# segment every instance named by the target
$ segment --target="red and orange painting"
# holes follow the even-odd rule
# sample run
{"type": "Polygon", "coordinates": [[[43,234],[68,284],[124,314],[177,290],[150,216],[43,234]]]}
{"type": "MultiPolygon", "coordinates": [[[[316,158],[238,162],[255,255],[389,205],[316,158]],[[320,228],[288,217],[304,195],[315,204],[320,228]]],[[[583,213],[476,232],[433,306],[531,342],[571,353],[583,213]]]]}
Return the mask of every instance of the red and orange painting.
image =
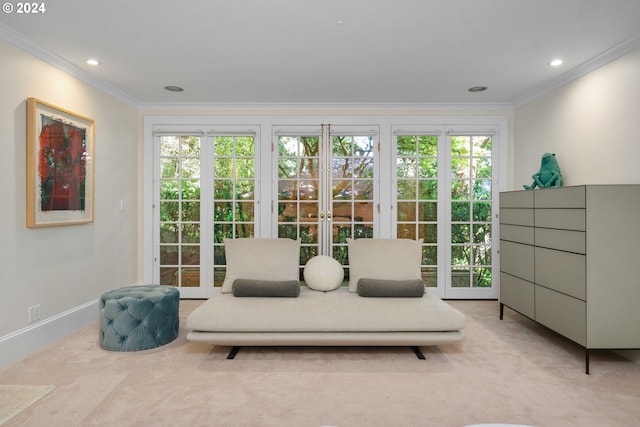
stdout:
{"type": "Polygon", "coordinates": [[[39,137],[38,173],[40,184],[40,211],[66,210],[85,210],[86,158],[86,130],[42,114],[41,119],[41,131],[39,137]]]}
{"type": "Polygon", "coordinates": [[[34,98],[27,98],[27,227],[40,227],[77,224],[93,222],[93,170],[94,120],[34,98]]]}

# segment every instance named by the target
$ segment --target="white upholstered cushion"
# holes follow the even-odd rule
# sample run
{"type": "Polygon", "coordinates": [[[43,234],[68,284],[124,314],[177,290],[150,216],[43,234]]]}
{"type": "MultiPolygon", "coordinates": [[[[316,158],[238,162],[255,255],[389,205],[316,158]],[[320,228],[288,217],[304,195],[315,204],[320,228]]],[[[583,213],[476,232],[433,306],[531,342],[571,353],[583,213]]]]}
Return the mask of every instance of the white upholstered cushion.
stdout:
{"type": "Polygon", "coordinates": [[[320,291],[331,291],[341,286],[344,276],[344,271],[339,262],[331,257],[324,255],[318,255],[308,260],[304,268],[304,279],[306,284],[312,289],[320,291]]]}
{"type": "Polygon", "coordinates": [[[299,298],[237,298],[230,294],[216,293],[192,312],[187,319],[186,328],[199,331],[238,332],[314,332],[318,333],[339,332],[407,332],[438,331],[457,331],[465,327],[465,317],[431,292],[426,293],[423,298],[363,298],[342,286],[331,292],[320,292],[302,285],[299,298]]]}
{"type": "Polygon", "coordinates": [[[347,239],[349,263],[349,292],[357,292],[357,283],[360,278],[394,280],[402,280],[421,279],[422,239],[417,240],[405,239],[347,239]]]}
{"type": "Polygon", "coordinates": [[[299,262],[300,240],[296,240],[280,238],[243,238],[239,239],[225,239],[226,273],[221,292],[231,294],[233,282],[237,279],[249,279],[269,281],[299,280],[299,262]]]}

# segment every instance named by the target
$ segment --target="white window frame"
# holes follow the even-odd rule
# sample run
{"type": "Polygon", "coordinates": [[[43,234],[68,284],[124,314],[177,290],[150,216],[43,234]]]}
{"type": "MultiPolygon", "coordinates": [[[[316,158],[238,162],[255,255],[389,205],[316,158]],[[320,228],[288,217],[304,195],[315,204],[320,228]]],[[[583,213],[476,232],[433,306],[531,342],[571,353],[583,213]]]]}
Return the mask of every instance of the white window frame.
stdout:
{"type": "MultiPolygon", "coordinates": [[[[446,126],[446,159],[444,164],[446,168],[446,188],[450,188],[452,179],[450,174],[451,156],[451,136],[465,136],[488,135],[492,136],[492,198],[491,202],[492,208],[491,216],[492,220],[492,243],[491,248],[492,256],[492,286],[488,288],[477,287],[473,288],[456,288],[451,286],[451,261],[449,255],[445,261],[446,270],[444,296],[445,298],[460,299],[466,298],[475,299],[497,299],[499,294],[499,264],[498,260],[499,248],[499,223],[498,212],[499,208],[500,176],[502,170],[499,159],[501,154],[500,131],[499,127],[491,124],[460,124],[446,126]],[[496,154],[493,147],[497,150],[496,154]]],[[[451,222],[447,220],[445,233],[447,249],[451,248],[451,222]]],[[[451,203],[446,203],[445,218],[451,218],[451,203]]]]}
{"type": "Polygon", "coordinates": [[[255,195],[256,201],[254,235],[260,235],[260,229],[262,213],[260,199],[262,195],[260,181],[261,147],[260,126],[248,124],[204,124],[200,123],[184,124],[177,124],[163,120],[155,121],[145,117],[145,165],[143,209],[144,215],[144,283],[159,283],[159,244],[157,244],[159,224],[159,210],[156,199],[160,178],[158,141],[161,135],[197,135],[201,137],[200,150],[201,171],[200,175],[201,193],[201,209],[200,226],[201,236],[206,236],[200,243],[200,262],[201,282],[199,287],[184,287],[180,288],[182,298],[209,298],[213,293],[213,230],[213,222],[214,202],[213,197],[206,199],[202,195],[213,194],[213,182],[214,148],[212,143],[216,135],[253,135],[255,143],[255,195]]]}
{"type": "MultiPolygon", "coordinates": [[[[207,132],[233,127],[237,129],[251,129],[256,132],[256,187],[256,197],[257,203],[255,237],[273,237],[278,233],[273,227],[272,207],[274,178],[272,147],[272,131],[278,127],[308,125],[314,123],[330,123],[337,126],[356,126],[369,125],[378,127],[380,147],[376,164],[378,185],[377,238],[391,238],[395,236],[395,197],[392,193],[393,164],[395,160],[393,148],[394,132],[398,130],[408,132],[412,129],[439,127],[458,132],[464,129],[471,130],[494,129],[493,151],[495,172],[492,217],[497,218],[499,192],[507,189],[509,141],[510,137],[508,114],[494,115],[466,115],[442,116],[434,115],[414,116],[367,114],[360,114],[333,116],[299,115],[281,113],[273,116],[256,116],[241,113],[231,116],[165,116],[151,115],[143,117],[143,149],[142,196],[140,205],[142,232],[139,248],[144,283],[152,283],[154,250],[153,244],[154,228],[154,177],[156,165],[153,157],[154,129],[187,129],[201,131],[206,136],[207,132]]],[[[494,274],[499,271],[499,229],[496,221],[493,231],[493,264],[494,274]]],[[[481,298],[497,298],[499,287],[499,276],[494,278],[493,295],[482,295],[481,298]]],[[[471,298],[471,296],[441,295],[446,298],[471,298]]],[[[439,217],[447,214],[439,212],[439,217]]]]}

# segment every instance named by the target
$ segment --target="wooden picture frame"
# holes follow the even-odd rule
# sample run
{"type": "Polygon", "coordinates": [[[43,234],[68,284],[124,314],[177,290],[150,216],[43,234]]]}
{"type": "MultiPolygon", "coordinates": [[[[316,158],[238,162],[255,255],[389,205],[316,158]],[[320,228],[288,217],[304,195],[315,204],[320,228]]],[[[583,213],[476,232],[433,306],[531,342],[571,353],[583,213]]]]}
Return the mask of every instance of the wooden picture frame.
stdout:
{"type": "Polygon", "coordinates": [[[27,200],[26,219],[27,227],[43,227],[89,223],[94,221],[94,120],[58,107],[35,98],[27,98],[27,200]]]}

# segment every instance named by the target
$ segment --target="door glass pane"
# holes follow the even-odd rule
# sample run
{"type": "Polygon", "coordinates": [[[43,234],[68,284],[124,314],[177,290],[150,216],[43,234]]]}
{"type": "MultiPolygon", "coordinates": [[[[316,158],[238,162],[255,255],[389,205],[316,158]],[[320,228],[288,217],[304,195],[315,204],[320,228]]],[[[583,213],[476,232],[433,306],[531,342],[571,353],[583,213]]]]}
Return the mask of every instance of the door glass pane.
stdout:
{"type": "Polygon", "coordinates": [[[437,219],[438,201],[438,136],[432,135],[409,135],[396,137],[396,176],[397,180],[396,195],[397,204],[396,221],[396,234],[397,238],[418,239],[423,238],[422,278],[427,287],[437,287],[438,265],[437,261],[438,229],[437,219]]]}
{"type": "Polygon", "coordinates": [[[255,212],[255,142],[253,136],[215,136],[213,142],[214,146],[213,173],[214,178],[213,211],[214,286],[221,286],[226,272],[226,260],[224,254],[224,238],[247,238],[254,237],[255,223],[256,219],[255,212]]]}
{"type": "Polygon", "coordinates": [[[277,220],[278,237],[301,238],[301,269],[311,257],[321,254],[335,257],[345,268],[345,279],[348,279],[347,238],[373,237],[374,211],[374,137],[344,132],[332,132],[327,124],[315,135],[295,136],[295,131],[286,136],[278,136],[277,161],[278,175],[277,220]]]}
{"type": "Polygon", "coordinates": [[[347,238],[360,238],[373,237],[374,211],[374,136],[360,136],[356,134],[342,135],[331,135],[331,145],[332,149],[330,182],[332,203],[331,210],[333,225],[333,232],[331,242],[331,253],[345,268],[345,280],[349,279],[348,270],[347,238]]]}
{"type": "Polygon", "coordinates": [[[160,284],[183,287],[188,286],[199,286],[200,264],[200,145],[201,141],[199,136],[161,136],[160,141],[160,159],[159,208],[160,222],[159,226],[160,284]]]}
{"type": "Polygon", "coordinates": [[[278,141],[278,191],[277,222],[278,238],[301,239],[300,266],[304,265],[308,260],[319,253],[320,237],[320,171],[319,134],[310,136],[279,136],[278,141]]]}
{"type": "Polygon", "coordinates": [[[492,136],[476,135],[478,136],[452,136],[451,141],[451,237],[451,286],[464,288],[483,287],[492,287],[491,251],[492,185],[492,167],[491,160],[492,136]]]}

